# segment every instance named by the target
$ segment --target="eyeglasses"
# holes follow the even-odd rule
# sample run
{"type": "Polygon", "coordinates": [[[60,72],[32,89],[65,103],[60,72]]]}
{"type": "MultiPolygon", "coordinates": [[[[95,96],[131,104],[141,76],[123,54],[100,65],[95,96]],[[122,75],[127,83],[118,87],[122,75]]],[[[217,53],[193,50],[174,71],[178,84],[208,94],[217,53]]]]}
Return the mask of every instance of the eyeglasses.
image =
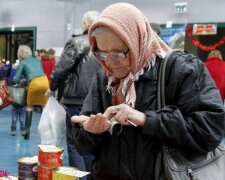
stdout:
{"type": "Polygon", "coordinates": [[[103,61],[110,58],[110,59],[117,60],[122,60],[126,58],[127,58],[127,53],[129,52],[129,48],[127,51],[123,52],[108,52],[110,53],[102,52],[95,51],[93,52],[95,56],[98,60],[99,60],[103,61]]]}

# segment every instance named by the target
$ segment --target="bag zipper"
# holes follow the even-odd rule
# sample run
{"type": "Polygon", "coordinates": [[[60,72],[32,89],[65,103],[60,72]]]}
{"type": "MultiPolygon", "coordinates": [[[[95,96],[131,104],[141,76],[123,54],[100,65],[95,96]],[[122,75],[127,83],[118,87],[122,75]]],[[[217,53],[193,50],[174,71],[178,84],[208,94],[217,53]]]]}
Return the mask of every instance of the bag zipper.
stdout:
{"type": "Polygon", "coordinates": [[[187,171],[188,177],[190,180],[194,180],[195,178],[194,171],[193,170],[201,169],[202,168],[206,166],[211,163],[211,162],[216,160],[222,156],[224,154],[222,154],[218,156],[213,158],[210,160],[209,160],[204,163],[199,164],[193,167],[192,170],[190,167],[187,171]]]}
{"type": "Polygon", "coordinates": [[[192,169],[188,169],[187,171],[188,175],[188,177],[190,180],[194,180],[195,178],[194,171],[193,173],[192,169]]]}

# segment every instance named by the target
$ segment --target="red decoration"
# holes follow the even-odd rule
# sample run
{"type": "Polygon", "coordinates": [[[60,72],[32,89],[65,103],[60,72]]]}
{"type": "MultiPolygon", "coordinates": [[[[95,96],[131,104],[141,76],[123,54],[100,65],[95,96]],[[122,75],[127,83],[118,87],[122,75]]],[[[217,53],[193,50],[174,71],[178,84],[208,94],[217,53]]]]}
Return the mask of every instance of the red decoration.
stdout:
{"type": "Polygon", "coordinates": [[[10,174],[6,171],[8,170],[0,170],[0,177],[6,177],[10,174]]]}
{"type": "Polygon", "coordinates": [[[213,50],[222,45],[225,43],[225,36],[224,36],[217,42],[212,45],[206,46],[208,45],[203,45],[202,43],[198,41],[196,37],[193,36],[192,31],[190,25],[187,25],[186,27],[186,31],[188,36],[191,40],[194,45],[204,51],[209,51],[213,50]]]}

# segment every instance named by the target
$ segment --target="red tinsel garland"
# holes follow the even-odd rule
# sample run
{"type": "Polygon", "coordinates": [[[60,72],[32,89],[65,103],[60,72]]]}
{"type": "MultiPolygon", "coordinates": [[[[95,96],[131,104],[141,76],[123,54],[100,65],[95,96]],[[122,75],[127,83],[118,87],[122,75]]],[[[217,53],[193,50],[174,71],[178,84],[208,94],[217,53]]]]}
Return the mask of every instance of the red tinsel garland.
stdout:
{"type": "Polygon", "coordinates": [[[190,25],[187,25],[186,27],[186,31],[188,36],[191,40],[194,45],[204,51],[209,51],[213,50],[222,45],[225,43],[225,36],[223,37],[217,42],[212,45],[206,46],[208,45],[204,45],[200,42],[193,36],[192,31],[190,25]]]}

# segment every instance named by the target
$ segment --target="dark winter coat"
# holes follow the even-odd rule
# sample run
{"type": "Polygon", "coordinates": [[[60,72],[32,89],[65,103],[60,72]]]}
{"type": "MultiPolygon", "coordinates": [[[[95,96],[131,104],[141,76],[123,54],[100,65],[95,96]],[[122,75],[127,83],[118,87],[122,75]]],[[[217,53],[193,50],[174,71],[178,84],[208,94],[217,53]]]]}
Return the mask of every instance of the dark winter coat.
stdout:
{"type": "MultiPolygon", "coordinates": [[[[154,169],[156,158],[161,142],[177,147],[187,153],[204,153],[213,150],[221,141],[223,136],[224,122],[224,109],[220,97],[220,95],[203,63],[196,57],[192,55],[180,52],[176,52],[171,55],[167,65],[166,80],[166,95],[167,106],[160,110],[156,110],[157,77],[160,58],[157,58],[155,66],[149,71],[145,70],[144,74],[140,76],[138,81],[136,81],[136,95],[137,93],[136,109],[146,114],[146,121],[144,127],[122,126],[122,133],[110,135],[109,131],[99,134],[92,134],[87,132],[80,126],[76,125],[76,145],[80,153],[83,154],[92,152],[96,158],[93,162],[92,167],[92,178],[100,180],[154,180],[154,169]]],[[[107,81],[102,71],[98,73],[94,77],[89,93],[86,98],[83,105],[82,114],[86,115],[95,114],[99,112],[103,113],[108,107],[112,105],[111,96],[106,90],[107,81]]]]}
{"type": "Polygon", "coordinates": [[[71,38],[66,44],[63,51],[59,61],[56,65],[51,75],[51,81],[50,88],[53,92],[58,88],[61,81],[66,81],[65,87],[69,84],[72,91],[70,90],[71,95],[65,94],[65,90],[61,102],[64,104],[71,104],[82,105],[85,98],[88,92],[92,78],[95,72],[96,73],[100,66],[93,55],[90,50],[87,34],[83,34],[71,38]],[[72,80],[70,82],[70,76],[72,80]]]}

